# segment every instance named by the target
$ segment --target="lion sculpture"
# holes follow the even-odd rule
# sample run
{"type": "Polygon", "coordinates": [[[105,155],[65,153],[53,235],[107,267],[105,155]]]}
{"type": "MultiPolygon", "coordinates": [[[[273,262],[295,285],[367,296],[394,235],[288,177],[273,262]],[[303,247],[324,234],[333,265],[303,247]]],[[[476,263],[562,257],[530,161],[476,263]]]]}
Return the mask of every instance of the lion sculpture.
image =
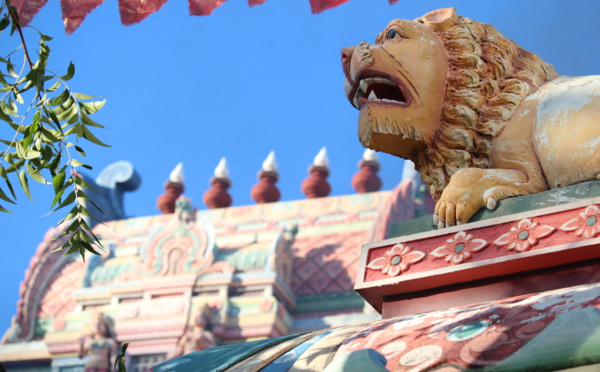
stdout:
{"type": "Polygon", "coordinates": [[[433,11],[413,21],[394,20],[377,36],[375,44],[362,44],[342,50],[342,63],[345,76],[345,92],[351,103],[359,110],[359,137],[363,146],[412,160],[436,202],[434,223],[441,227],[465,223],[482,207],[494,209],[499,199],[511,196],[535,193],[597,178],[600,171],[600,77],[567,77],[559,75],[552,66],[500,34],[494,27],[457,15],[453,7],[433,11]]]}

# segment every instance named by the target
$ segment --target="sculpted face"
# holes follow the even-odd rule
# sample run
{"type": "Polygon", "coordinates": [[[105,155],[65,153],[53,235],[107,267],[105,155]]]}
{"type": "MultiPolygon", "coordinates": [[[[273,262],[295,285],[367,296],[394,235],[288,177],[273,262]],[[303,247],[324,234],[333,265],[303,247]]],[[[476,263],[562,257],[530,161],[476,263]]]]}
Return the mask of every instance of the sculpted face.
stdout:
{"type": "Polygon", "coordinates": [[[448,71],[448,62],[443,44],[435,34],[423,24],[416,21],[394,20],[377,36],[376,44],[362,44],[342,50],[342,63],[345,75],[345,90],[348,100],[360,111],[359,122],[359,137],[363,146],[409,159],[414,158],[415,153],[431,142],[433,134],[438,126],[445,89],[445,83],[448,71]]]}

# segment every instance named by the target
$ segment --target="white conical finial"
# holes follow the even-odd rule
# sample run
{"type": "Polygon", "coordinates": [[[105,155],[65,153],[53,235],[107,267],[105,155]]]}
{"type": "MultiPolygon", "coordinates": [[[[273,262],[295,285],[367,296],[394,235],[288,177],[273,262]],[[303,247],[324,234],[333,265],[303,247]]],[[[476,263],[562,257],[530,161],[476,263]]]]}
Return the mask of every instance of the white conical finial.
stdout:
{"type": "Polygon", "coordinates": [[[229,170],[227,166],[226,158],[222,157],[214,171],[214,177],[216,178],[220,178],[229,179],[229,170]]]}
{"type": "Polygon", "coordinates": [[[364,153],[363,154],[363,160],[365,161],[378,162],[378,155],[375,150],[369,149],[365,149],[364,153]]]}
{"type": "Polygon", "coordinates": [[[170,174],[169,179],[172,182],[181,183],[185,182],[184,181],[183,162],[179,162],[170,174]]]}
{"type": "Polygon", "coordinates": [[[325,167],[323,168],[328,168],[329,164],[329,160],[327,156],[327,152],[326,147],[323,147],[315,157],[313,161],[313,165],[316,166],[325,167]]]}
{"type": "Polygon", "coordinates": [[[265,160],[262,165],[262,170],[268,172],[277,172],[277,165],[275,157],[275,152],[271,151],[265,160]]]}

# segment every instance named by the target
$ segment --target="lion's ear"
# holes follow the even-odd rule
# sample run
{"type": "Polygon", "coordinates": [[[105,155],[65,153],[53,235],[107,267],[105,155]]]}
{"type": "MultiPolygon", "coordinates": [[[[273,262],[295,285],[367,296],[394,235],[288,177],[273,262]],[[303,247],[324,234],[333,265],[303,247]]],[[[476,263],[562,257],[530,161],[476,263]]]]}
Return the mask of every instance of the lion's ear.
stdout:
{"type": "Polygon", "coordinates": [[[443,8],[432,11],[424,15],[420,19],[426,26],[436,32],[443,32],[454,26],[457,22],[458,18],[456,11],[454,7],[448,8],[443,8]]]}

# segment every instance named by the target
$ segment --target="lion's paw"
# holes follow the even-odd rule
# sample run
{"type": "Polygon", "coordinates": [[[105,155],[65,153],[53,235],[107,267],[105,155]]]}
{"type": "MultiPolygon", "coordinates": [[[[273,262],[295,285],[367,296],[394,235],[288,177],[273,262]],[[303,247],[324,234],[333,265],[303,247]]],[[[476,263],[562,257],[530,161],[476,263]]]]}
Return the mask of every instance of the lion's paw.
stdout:
{"type": "Polygon", "coordinates": [[[443,192],[441,197],[436,204],[435,211],[433,218],[433,223],[439,228],[467,223],[474,214],[482,207],[486,207],[493,210],[496,206],[496,199],[489,197],[484,200],[482,193],[473,188],[457,187],[448,186],[443,192]]]}

